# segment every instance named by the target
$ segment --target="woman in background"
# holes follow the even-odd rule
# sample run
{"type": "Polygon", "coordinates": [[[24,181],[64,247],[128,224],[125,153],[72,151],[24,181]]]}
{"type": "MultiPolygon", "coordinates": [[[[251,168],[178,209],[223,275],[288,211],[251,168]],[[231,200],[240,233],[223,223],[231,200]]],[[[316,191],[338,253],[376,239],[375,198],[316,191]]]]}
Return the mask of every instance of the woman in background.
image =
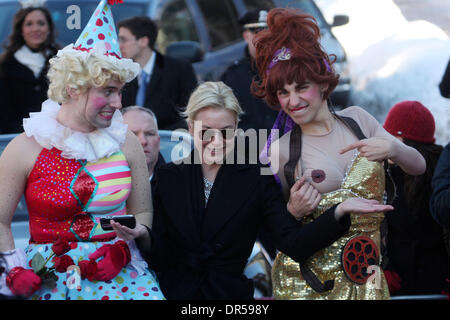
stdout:
{"type": "Polygon", "coordinates": [[[49,65],[49,59],[56,54],[58,47],[55,42],[54,25],[49,11],[43,7],[27,7],[19,10],[14,17],[12,33],[9,37],[9,41],[0,59],[0,94],[1,98],[0,105],[2,112],[0,123],[0,133],[18,133],[23,132],[22,120],[31,112],[41,111],[41,105],[47,98],[48,82],[46,77],[49,65]]]}

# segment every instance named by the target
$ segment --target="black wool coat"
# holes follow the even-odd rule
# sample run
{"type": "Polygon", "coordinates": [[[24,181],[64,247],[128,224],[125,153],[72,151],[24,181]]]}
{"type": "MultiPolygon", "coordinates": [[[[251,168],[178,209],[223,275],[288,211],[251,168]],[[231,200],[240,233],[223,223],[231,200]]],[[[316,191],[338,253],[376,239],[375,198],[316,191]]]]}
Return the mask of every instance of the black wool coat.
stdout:
{"type": "Polygon", "coordinates": [[[153,191],[154,199],[153,240],[152,249],[145,257],[151,268],[157,272],[161,288],[167,299],[253,299],[253,282],[244,276],[243,272],[260,228],[264,225],[277,247],[297,261],[303,261],[317,251],[331,244],[348,231],[350,220],[348,216],[338,222],[334,218],[334,206],[312,223],[304,225],[294,219],[288,212],[279,187],[272,175],[261,175],[261,166],[256,164],[224,164],[220,169],[215,180],[206,209],[201,165],[183,163],[178,165],[171,163],[159,168],[156,173],[157,182],[153,191]]]}
{"type": "Polygon", "coordinates": [[[430,201],[430,208],[433,218],[443,227],[450,230],[450,142],[444,148],[440,156],[433,175],[432,184],[432,195],[430,201]]]}
{"type": "MultiPolygon", "coordinates": [[[[156,55],[154,68],[151,75],[146,92],[144,107],[151,109],[156,115],[158,122],[158,128],[162,130],[174,130],[178,128],[187,128],[186,121],[180,117],[179,112],[184,110],[191,94],[197,85],[197,79],[192,66],[189,62],[163,55],[155,51],[156,55]]],[[[122,100],[122,106],[125,107],[136,104],[136,97],[138,90],[138,79],[136,78],[125,85],[123,89],[122,100]]]]}
{"type": "Polygon", "coordinates": [[[385,213],[388,227],[385,259],[387,258],[388,263],[385,269],[394,271],[401,277],[401,289],[394,294],[401,295],[439,294],[443,290],[446,278],[449,274],[450,266],[443,238],[443,228],[436,223],[431,215],[427,204],[416,204],[423,207],[417,216],[413,215],[407,203],[404,188],[404,174],[398,166],[393,165],[389,168],[397,188],[397,196],[392,204],[395,210],[385,213]]]}
{"type": "Polygon", "coordinates": [[[30,69],[16,60],[14,56],[4,61],[0,66],[0,108],[1,112],[0,129],[0,133],[18,133],[23,132],[23,119],[28,118],[30,112],[39,112],[41,109],[41,104],[47,99],[48,81],[46,76],[48,69],[48,60],[37,79],[30,69]]]}

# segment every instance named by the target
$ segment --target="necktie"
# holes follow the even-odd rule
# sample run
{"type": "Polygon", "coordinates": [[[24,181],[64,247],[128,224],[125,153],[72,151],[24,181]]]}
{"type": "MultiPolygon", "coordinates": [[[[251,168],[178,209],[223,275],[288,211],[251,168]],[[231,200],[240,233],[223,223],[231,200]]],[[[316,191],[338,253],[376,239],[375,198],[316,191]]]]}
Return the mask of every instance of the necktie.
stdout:
{"type": "Polygon", "coordinates": [[[140,106],[144,106],[146,89],[147,85],[148,74],[146,72],[142,71],[140,75],[140,84],[136,98],[136,105],[140,106]]]}

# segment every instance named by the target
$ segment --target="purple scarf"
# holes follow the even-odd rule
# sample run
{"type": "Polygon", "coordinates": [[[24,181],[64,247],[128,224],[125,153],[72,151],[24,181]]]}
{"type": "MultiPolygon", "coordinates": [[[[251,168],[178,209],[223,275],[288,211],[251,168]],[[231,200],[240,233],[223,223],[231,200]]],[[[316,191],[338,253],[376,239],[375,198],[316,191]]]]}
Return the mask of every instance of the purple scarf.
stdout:
{"type": "MultiPolygon", "coordinates": [[[[265,164],[270,164],[268,156],[269,149],[273,141],[278,137],[280,137],[292,130],[292,128],[296,125],[294,121],[282,110],[280,110],[272,128],[269,136],[265,146],[262,151],[259,157],[260,161],[265,164]]],[[[275,178],[277,182],[281,187],[281,182],[277,174],[272,170],[274,174],[275,178]]]]}

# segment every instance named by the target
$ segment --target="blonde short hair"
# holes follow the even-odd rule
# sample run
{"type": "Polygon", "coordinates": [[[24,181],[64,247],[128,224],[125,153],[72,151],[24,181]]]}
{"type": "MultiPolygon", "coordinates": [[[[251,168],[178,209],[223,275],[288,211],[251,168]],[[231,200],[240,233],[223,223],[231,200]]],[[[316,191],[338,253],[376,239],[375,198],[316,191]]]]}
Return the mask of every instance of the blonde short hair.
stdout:
{"type": "Polygon", "coordinates": [[[125,83],[130,76],[131,71],[117,66],[112,63],[93,55],[90,56],[86,59],[80,56],[63,55],[55,57],[49,60],[50,66],[48,76],[49,82],[48,97],[53,100],[59,103],[63,103],[69,101],[68,89],[71,88],[80,93],[85,93],[90,87],[100,87],[104,86],[112,79],[125,83]]]}
{"type": "Polygon", "coordinates": [[[204,108],[213,107],[226,109],[232,111],[236,117],[236,123],[239,123],[239,117],[244,113],[240,105],[231,88],[226,85],[223,82],[219,81],[217,82],[205,82],[199,85],[190,97],[185,112],[181,113],[183,117],[185,117],[188,123],[192,123],[194,120],[197,113],[204,108]]]}

